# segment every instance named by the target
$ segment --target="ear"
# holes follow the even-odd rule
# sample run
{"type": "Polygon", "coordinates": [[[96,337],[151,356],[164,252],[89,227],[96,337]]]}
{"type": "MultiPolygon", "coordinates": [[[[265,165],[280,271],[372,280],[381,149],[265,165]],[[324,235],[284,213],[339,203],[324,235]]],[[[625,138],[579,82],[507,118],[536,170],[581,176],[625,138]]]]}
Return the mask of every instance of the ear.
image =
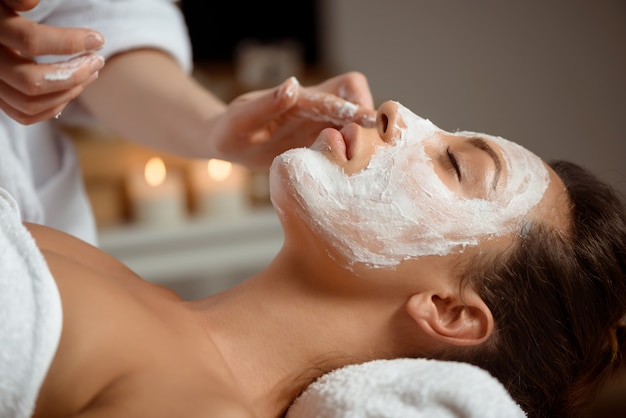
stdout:
{"type": "Polygon", "coordinates": [[[442,294],[435,292],[424,292],[413,295],[409,300],[406,307],[408,313],[424,332],[437,340],[448,344],[464,346],[475,345],[482,343],[491,335],[494,325],[493,317],[491,311],[476,293],[468,289],[462,300],[459,295],[454,293],[442,294]]]}

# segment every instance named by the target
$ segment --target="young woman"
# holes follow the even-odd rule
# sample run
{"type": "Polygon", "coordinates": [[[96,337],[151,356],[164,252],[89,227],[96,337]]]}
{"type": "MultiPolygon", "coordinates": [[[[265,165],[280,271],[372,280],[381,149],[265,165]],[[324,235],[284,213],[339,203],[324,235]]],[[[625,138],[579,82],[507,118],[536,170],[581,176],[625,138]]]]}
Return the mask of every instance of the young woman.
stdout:
{"type": "MultiPolygon", "coordinates": [[[[32,383],[35,417],[277,417],[283,415],[295,397],[318,376],[344,365],[400,357],[424,357],[465,361],[482,367],[499,379],[530,417],[581,417],[586,403],[602,383],[622,367],[623,319],[626,308],[626,222],[623,205],[609,188],[578,167],[568,163],[546,164],[521,146],[498,137],[466,132],[447,133],[392,101],[379,107],[375,128],[355,125],[323,130],[312,147],[292,149],[275,158],[271,171],[272,198],[285,232],[284,246],[267,268],[236,287],[205,299],[186,302],[167,289],[145,281],[114,259],[82,241],[43,226],[26,224],[61,296],[44,317],[62,309],[62,333],[57,325],[58,345],[47,351],[52,361],[44,362],[41,382],[32,383]]],[[[6,228],[5,241],[14,242],[15,228],[6,228]]]]}

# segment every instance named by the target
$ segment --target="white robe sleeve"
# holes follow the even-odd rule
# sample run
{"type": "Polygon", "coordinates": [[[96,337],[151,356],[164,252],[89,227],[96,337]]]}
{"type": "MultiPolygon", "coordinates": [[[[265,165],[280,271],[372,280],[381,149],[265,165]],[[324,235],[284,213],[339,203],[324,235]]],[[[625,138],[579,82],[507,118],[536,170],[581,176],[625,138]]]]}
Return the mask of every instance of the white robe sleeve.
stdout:
{"type": "MultiPolygon", "coordinates": [[[[192,67],[191,45],[185,21],[176,0],[50,0],[41,2],[35,9],[21,15],[48,25],[63,27],[87,27],[98,31],[105,36],[105,45],[98,53],[108,58],[118,53],[140,48],[152,48],[161,50],[171,55],[188,74],[192,67]]],[[[63,110],[63,122],[70,124],[89,124],[93,121],[88,111],[75,99],[63,110]]],[[[37,57],[38,62],[54,62],[64,60],[70,57],[48,56],[37,57]]]]}
{"type": "MultiPolygon", "coordinates": [[[[53,26],[70,27],[87,27],[100,31],[106,38],[105,47],[99,52],[106,58],[123,51],[145,47],[157,48],[167,52],[173,56],[187,72],[191,70],[191,47],[185,22],[176,0],[57,0],[57,6],[52,10],[44,10],[44,16],[36,14],[37,10],[33,10],[31,16],[35,18],[40,17],[42,23],[53,26]]],[[[58,60],[60,57],[46,57],[42,59],[48,62],[58,60]]],[[[40,5],[44,8],[46,2],[42,1],[40,5]]],[[[24,16],[29,17],[27,12],[24,16]]]]}

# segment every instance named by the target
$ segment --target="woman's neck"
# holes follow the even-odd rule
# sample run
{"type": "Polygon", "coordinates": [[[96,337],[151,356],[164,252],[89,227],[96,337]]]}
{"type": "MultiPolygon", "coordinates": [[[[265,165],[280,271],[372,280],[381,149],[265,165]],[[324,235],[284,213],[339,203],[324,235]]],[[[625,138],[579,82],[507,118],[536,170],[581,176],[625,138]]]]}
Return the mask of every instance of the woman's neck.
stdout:
{"type": "Polygon", "coordinates": [[[389,358],[401,355],[394,334],[398,329],[391,329],[390,323],[398,323],[398,316],[405,315],[395,305],[378,297],[366,298],[330,293],[326,288],[315,286],[315,277],[304,278],[308,270],[292,262],[284,263],[279,257],[267,269],[234,288],[208,298],[189,304],[203,319],[209,336],[218,347],[241,389],[261,416],[281,416],[296,396],[309,384],[322,374],[342,366],[378,358],[389,358]]]}

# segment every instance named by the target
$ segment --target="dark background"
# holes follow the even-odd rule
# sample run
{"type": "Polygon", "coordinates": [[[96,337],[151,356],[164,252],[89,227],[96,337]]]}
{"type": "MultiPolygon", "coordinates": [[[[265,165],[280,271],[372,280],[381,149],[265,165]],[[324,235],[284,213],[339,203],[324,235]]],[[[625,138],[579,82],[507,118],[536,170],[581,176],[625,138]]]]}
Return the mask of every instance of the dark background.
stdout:
{"type": "Polygon", "coordinates": [[[267,2],[234,0],[221,2],[208,2],[204,0],[182,0],[180,4],[187,24],[192,44],[194,61],[198,63],[232,63],[234,52],[238,43],[245,39],[252,39],[263,42],[269,42],[290,39],[298,41],[303,48],[305,63],[314,67],[319,61],[319,43],[318,34],[319,8],[316,0],[283,0],[267,2]]]}

